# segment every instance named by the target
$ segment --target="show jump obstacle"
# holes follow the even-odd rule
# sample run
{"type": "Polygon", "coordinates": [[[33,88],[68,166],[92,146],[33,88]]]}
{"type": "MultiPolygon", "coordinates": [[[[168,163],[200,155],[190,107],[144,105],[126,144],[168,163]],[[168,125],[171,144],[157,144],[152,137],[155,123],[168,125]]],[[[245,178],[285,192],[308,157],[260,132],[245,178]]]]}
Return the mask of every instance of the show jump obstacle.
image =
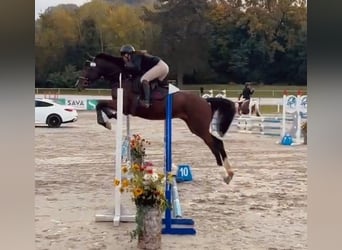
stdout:
{"type": "MultiPolygon", "coordinates": [[[[307,95],[301,95],[299,91],[298,96],[292,95],[288,95],[284,92],[283,99],[283,111],[281,117],[259,117],[247,115],[245,116],[243,115],[239,117],[235,118],[232,128],[233,128],[232,132],[265,135],[274,136],[278,136],[282,138],[286,135],[290,135],[293,140],[293,145],[301,144],[302,138],[301,130],[301,126],[302,122],[306,120],[308,116],[307,113],[307,95]]],[[[215,127],[213,123],[212,128],[215,127]]]]}
{"type": "MultiPolygon", "coordinates": [[[[123,143],[123,89],[121,83],[121,73],[120,76],[120,85],[117,91],[117,110],[116,133],[116,144],[115,167],[115,178],[121,181],[121,172],[123,147],[127,154],[129,154],[129,142],[130,138],[129,129],[129,118],[127,115],[127,135],[123,143]]],[[[115,186],[114,193],[114,211],[106,214],[98,214],[94,217],[96,222],[113,222],[114,226],[119,226],[120,222],[135,222],[135,214],[127,214],[125,209],[121,203],[121,197],[120,186],[115,186]]]]}
{"type": "MultiPolygon", "coordinates": [[[[177,92],[179,89],[173,85],[169,84],[169,93],[167,97],[166,111],[165,128],[164,140],[165,144],[164,165],[165,163],[165,176],[169,176],[171,174],[172,168],[172,121],[173,93],[177,92]]],[[[192,219],[178,218],[172,218],[171,209],[167,208],[165,212],[165,217],[163,220],[163,225],[162,234],[191,235],[197,234],[194,228],[193,229],[194,222],[192,219]]],[[[169,202],[173,202],[173,208],[176,212],[176,217],[180,217],[180,206],[177,189],[176,182],[170,183],[167,177],[166,186],[166,197],[169,202]]]]}
{"type": "MultiPolygon", "coordinates": [[[[171,209],[167,209],[165,212],[165,217],[163,220],[163,225],[162,234],[193,235],[197,233],[193,227],[194,223],[193,219],[187,219],[181,218],[182,216],[181,208],[176,181],[174,178],[172,183],[166,181],[166,186],[165,195],[172,206],[173,214],[171,214],[171,209]]],[[[122,176],[121,167],[123,163],[123,158],[126,158],[126,162],[130,160],[130,152],[129,143],[130,139],[129,118],[127,115],[127,134],[123,141],[123,89],[121,85],[121,75],[120,77],[120,86],[117,90],[117,112],[116,145],[115,168],[115,178],[120,180],[122,176]]],[[[165,166],[164,171],[166,176],[171,174],[172,168],[172,149],[171,145],[172,139],[172,94],[178,90],[176,87],[170,84],[169,87],[169,93],[167,98],[166,113],[164,139],[165,144],[164,161],[165,166]]],[[[121,197],[120,186],[115,186],[114,195],[114,211],[102,214],[96,214],[95,219],[96,222],[113,222],[114,226],[119,226],[120,222],[135,222],[135,214],[128,214],[127,212],[121,203],[121,197]]]]}

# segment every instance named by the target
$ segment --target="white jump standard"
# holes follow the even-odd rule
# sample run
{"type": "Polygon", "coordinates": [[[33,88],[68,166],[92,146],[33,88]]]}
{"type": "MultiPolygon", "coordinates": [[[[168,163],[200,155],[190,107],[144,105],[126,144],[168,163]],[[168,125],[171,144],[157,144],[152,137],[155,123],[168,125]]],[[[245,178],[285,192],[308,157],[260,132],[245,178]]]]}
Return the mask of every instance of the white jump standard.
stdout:
{"type": "MultiPolygon", "coordinates": [[[[114,226],[119,226],[120,222],[135,222],[135,214],[125,214],[125,210],[121,204],[121,194],[120,189],[121,185],[122,157],[122,149],[123,141],[122,143],[123,132],[122,134],[123,128],[123,89],[121,85],[121,73],[120,75],[120,86],[117,90],[117,105],[116,138],[116,145],[115,168],[115,179],[120,180],[120,185],[115,186],[114,193],[114,210],[112,213],[104,214],[98,214],[94,217],[96,222],[113,222],[114,226]]],[[[129,140],[129,128],[128,115],[127,117],[127,136],[125,140],[129,140]]]]}

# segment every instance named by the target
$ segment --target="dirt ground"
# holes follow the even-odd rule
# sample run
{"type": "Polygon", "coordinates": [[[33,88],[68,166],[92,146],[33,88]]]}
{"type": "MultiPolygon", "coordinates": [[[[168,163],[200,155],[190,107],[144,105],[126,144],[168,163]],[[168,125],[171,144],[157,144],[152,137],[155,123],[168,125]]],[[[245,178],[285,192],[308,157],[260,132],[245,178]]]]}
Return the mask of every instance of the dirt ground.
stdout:
{"type": "MultiPolygon", "coordinates": [[[[234,178],[228,186],[223,181],[221,175],[224,168],[216,166],[214,157],[202,140],[191,134],[182,120],[173,120],[173,162],[177,164],[190,164],[194,178],[192,182],[178,184],[183,216],[195,220],[196,236],[182,236],[162,235],[163,249],[169,249],[250,250],[266,249],[270,250],[287,249],[307,249],[307,146],[303,145],[293,147],[276,145],[277,137],[228,132],[223,140],[235,172],[234,178]]],[[[129,232],[135,227],[134,223],[120,223],[120,227],[115,227],[109,222],[95,222],[95,214],[113,207],[113,189],[115,150],[115,121],[113,121],[113,130],[109,131],[96,124],[95,112],[79,112],[79,120],[73,124],[64,125],[57,129],[42,127],[35,127],[35,161],[36,165],[35,180],[35,206],[36,248],[40,250],[46,249],[66,250],[70,249],[87,250],[113,249],[117,250],[136,249],[136,241],[130,242],[129,232]]],[[[163,155],[164,121],[148,121],[133,117],[131,121],[131,132],[140,134],[152,143],[147,150],[147,159],[163,171],[163,155]]],[[[123,197],[125,203],[131,204],[128,197],[123,197]]]]}

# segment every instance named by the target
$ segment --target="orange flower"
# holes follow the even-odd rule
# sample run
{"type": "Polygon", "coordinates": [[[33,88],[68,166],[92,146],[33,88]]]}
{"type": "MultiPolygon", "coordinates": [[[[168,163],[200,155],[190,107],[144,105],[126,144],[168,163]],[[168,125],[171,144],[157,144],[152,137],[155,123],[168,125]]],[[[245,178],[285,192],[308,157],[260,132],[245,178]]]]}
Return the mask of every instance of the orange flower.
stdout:
{"type": "Polygon", "coordinates": [[[114,181],[114,186],[119,186],[120,184],[120,180],[116,179],[114,181]]]}
{"type": "Polygon", "coordinates": [[[136,171],[140,170],[140,168],[139,164],[135,163],[134,162],[133,169],[136,171]]]}
{"type": "Polygon", "coordinates": [[[135,188],[133,192],[134,192],[134,197],[139,197],[143,192],[144,191],[140,188],[135,188]]]}
{"type": "Polygon", "coordinates": [[[127,179],[123,179],[122,182],[122,186],[123,188],[127,188],[129,185],[129,180],[127,179]]]}
{"type": "Polygon", "coordinates": [[[126,174],[128,171],[128,170],[127,166],[123,166],[122,169],[122,173],[126,174]]]}

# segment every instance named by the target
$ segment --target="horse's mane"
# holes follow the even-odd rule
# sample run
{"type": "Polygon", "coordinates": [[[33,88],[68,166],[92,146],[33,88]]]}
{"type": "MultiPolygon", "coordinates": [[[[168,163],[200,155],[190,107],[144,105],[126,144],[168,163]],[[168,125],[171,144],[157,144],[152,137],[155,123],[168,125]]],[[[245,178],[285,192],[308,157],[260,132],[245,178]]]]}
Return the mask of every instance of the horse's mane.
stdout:
{"type": "Polygon", "coordinates": [[[115,57],[111,55],[105,53],[101,53],[97,55],[96,58],[105,60],[113,63],[119,66],[123,66],[124,64],[124,62],[122,58],[120,57],[115,57]]]}

